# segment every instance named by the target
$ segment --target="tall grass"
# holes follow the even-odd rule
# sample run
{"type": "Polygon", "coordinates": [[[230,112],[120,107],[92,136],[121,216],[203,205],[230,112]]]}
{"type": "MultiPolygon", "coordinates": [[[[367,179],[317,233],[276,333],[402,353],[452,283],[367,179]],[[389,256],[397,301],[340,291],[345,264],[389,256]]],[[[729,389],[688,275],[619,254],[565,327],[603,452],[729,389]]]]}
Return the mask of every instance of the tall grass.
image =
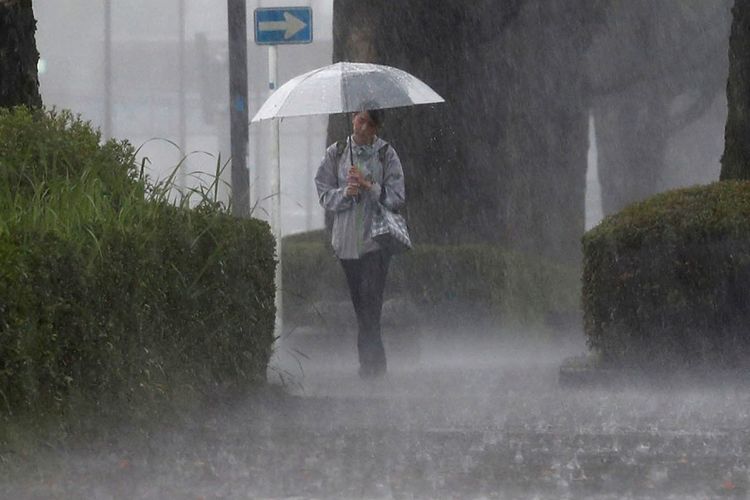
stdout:
{"type": "Polygon", "coordinates": [[[145,175],[146,160],[136,161],[138,151],[125,141],[102,141],[98,132],[67,111],[0,110],[0,416],[20,413],[63,414],[71,409],[74,401],[85,401],[97,408],[133,408],[171,399],[180,387],[206,395],[218,385],[249,383],[263,379],[273,339],[274,291],[273,238],[265,222],[233,219],[218,198],[223,165],[219,156],[209,182],[187,190],[174,199],[174,181],[181,163],[163,181],[151,182],[145,175]]]}

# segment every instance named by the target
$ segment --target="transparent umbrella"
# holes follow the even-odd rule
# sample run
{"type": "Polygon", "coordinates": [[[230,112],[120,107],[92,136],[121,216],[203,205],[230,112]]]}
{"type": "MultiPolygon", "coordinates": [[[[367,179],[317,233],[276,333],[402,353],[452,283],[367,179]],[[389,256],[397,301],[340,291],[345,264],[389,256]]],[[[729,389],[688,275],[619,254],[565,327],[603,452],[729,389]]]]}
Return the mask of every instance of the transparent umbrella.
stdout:
{"type": "MultiPolygon", "coordinates": [[[[298,76],[284,84],[267,99],[253,118],[252,122],[276,118],[356,112],[364,109],[381,109],[444,102],[443,98],[418,78],[402,70],[388,66],[365,63],[341,62],[316,69],[298,76]]],[[[274,230],[277,242],[277,257],[276,280],[277,334],[281,334],[282,301],[280,292],[282,259],[281,220],[281,205],[280,196],[276,196],[274,206],[274,230]]],[[[281,192],[280,183],[280,168],[277,121],[274,143],[275,182],[277,194],[281,192]]]]}
{"type": "Polygon", "coordinates": [[[365,63],[341,62],[316,69],[298,76],[287,82],[268,98],[253,118],[252,122],[275,118],[353,112],[361,110],[363,105],[368,103],[370,108],[380,109],[443,102],[443,98],[426,84],[414,76],[402,70],[388,66],[365,63]]]}

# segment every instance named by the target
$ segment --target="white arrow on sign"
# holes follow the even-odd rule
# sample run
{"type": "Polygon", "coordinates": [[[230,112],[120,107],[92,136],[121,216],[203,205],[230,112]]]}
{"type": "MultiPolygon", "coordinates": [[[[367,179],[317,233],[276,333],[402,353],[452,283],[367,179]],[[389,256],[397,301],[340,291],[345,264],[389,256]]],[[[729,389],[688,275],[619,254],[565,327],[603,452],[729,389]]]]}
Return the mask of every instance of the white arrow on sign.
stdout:
{"type": "Polygon", "coordinates": [[[260,31],[285,31],[284,39],[288,39],[306,27],[306,23],[295,16],[288,12],[284,12],[284,21],[268,21],[260,22],[258,25],[260,31]]]}

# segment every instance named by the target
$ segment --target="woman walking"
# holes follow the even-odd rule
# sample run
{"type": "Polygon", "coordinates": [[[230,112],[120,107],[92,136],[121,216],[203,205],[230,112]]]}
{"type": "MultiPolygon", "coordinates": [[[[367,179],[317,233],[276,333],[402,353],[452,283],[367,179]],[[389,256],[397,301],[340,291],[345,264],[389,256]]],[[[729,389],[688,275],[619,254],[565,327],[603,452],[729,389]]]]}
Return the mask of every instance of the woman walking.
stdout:
{"type": "Polygon", "coordinates": [[[373,216],[381,204],[391,211],[398,211],[405,203],[405,190],[402,166],[395,149],[377,135],[383,120],[383,111],[364,107],[363,111],[353,114],[353,134],[345,140],[329,146],[316,174],[315,180],[320,203],[325,210],[333,213],[332,245],[345,273],[358,324],[359,375],[363,378],[379,377],[386,373],[387,366],[380,325],[384,289],[391,254],[370,237],[373,216]]]}

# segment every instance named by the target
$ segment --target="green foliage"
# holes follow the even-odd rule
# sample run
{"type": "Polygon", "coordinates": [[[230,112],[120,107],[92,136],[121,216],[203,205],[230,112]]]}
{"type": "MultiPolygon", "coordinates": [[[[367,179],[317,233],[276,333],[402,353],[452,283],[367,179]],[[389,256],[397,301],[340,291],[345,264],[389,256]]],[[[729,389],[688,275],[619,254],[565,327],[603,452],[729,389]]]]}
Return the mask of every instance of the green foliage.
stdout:
{"type": "Polygon", "coordinates": [[[208,195],[193,209],[188,209],[189,199],[174,207],[167,201],[169,184],[150,185],[134,163],[135,151],[127,142],[100,143],[100,137],[89,125],[68,113],[0,110],[0,352],[0,416],[19,415],[60,416],[82,403],[113,411],[140,408],[169,400],[181,391],[206,395],[217,388],[263,381],[273,341],[274,305],[274,243],[268,225],[258,220],[236,220],[208,195]]]}
{"type": "MultiPolygon", "coordinates": [[[[451,319],[460,321],[468,315],[476,319],[491,320],[501,324],[538,325],[556,315],[566,315],[578,309],[577,276],[570,270],[533,259],[489,245],[418,245],[411,251],[393,258],[389,273],[386,295],[407,296],[420,310],[424,319],[438,323],[451,319]]],[[[320,231],[286,238],[283,246],[284,256],[283,277],[286,311],[292,323],[299,319],[293,315],[305,306],[320,300],[346,300],[348,292],[344,274],[325,239],[324,233],[320,231]]]]}
{"type": "Polygon", "coordinates": [[[604,221],[584,236],[583,302],[585,330],[589,344],[607,363],[669,367],[701,364],[746,365],[750,348],[747,326],[750,319],[750,244],[750,182],[728,181],[704,186],[667,192],[631,206],[604,221]]]}

